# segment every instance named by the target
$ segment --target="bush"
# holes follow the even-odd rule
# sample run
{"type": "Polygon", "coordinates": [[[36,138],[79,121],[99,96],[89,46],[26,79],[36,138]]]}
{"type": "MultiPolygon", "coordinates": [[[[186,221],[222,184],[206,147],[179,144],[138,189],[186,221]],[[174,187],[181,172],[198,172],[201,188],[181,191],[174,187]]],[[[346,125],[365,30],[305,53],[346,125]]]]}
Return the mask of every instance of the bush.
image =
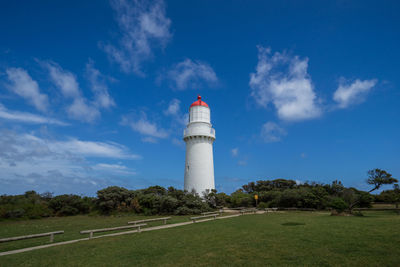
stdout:
{"type": "Polygon", "coordinates": [[[241,190],[238,190],[231,194],[230,202],[231,200],[231,206],[234,207],[248,207],[253,206],[253,196],[246,193],[241,190]]]}
{"type": "Polygon", "coordinates": [[[89,198],[81,198],[80,196],[74,195],[60,195],[53,198],[49,201],[49,208],[53,210],[53,213],[57,215],[58,216],[67,216],[81,214],[86,214],[90,212],[89,198]]]}
{"type": "Polygon", "coordinates": [[[348,208],[348,204],[341,198],[337,197],[332,199],[329,206],[338,212],[341,213],[347,209],[348,208]]]}
{"type": "Polygon", "coordinates": [[[181,206],[183,207],[178,207],[175,212],[176,215],[191,215],[196,213],[191,209],[185,206],[181,206]]]}
{"type": "Polygon", "coordinates": [[[7,218],[20,218],[25,217],[25,213],[26,214],[24,209],[18,208],[20,209],[16,209],[10,210],[6,212],[5,213],[4,217],[7,218]]]}

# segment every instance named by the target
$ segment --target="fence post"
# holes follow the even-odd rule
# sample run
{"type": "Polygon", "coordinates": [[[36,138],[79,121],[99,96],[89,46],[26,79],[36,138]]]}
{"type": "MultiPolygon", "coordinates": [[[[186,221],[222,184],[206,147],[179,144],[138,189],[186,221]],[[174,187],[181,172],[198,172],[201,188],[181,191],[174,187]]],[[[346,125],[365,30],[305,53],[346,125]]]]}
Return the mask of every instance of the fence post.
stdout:
{"type": "Polygon", "coordinates": [[[50,236],[50,242],[53,242],[54,240],[54,236],[53,232],[50,236]]]}
{"type": "Polygon", "coordinates": [[[138,226],[138,233],[142,232],[141,231],[141,227],[139,226],[138,226]]]}
{"type": "Polygon", "coordinates": [[[92,239],[93,237],[93,231],[91,231],[90,234],[89,239],[92,239]]]}
{"type": "Polygon", "coordinates": [[[166,219],[164,219],[164,226],[166,223],[166,219]]]}

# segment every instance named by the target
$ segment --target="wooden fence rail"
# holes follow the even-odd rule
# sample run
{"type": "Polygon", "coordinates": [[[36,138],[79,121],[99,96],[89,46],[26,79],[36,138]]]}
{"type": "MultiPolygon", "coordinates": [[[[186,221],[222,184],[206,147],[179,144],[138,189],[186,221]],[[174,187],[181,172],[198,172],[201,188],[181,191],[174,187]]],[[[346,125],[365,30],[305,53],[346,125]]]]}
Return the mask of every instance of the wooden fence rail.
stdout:
{"type": "Polygon", "coordinates": [[[201,213],[201,215],[205,215],[216,214],[220,214],[220,216],[223,212],[223,211],[221,208],[219,211],[205,212],[201,213]]]}
{"type": "Polygon", "coordinates": [[[279,209],[277,208],[265,208],[264,211],[265,209],[266,213],[271,212],[275,212],[279,209]]]}
{"type": "Polygon", "coordinates": [[[241,210],[240,211],[240,212],[243,216],[243,214],[251,212],[255,214],[257,211],[257,209],[243,209],[241,210]]]}
{"type": "Polygon", "coordinates": [[[50,236],[50,242],[53,242],[54,240],[54,235],[58,234],[62,234],[65,232],[63,231],[55,231],[53,232],[52,232],[36,234],[22,236],[5,238],[0,239],[0,243],[5,242],[20,240],[27,239],[42,237],[46,236],[50,236]]]}
{"type": "Polygon", "coordinates": [[[89,238],[93,238],[93,233],[102,232],[112,231],[125,229],[134,228],[138,228],[138,232],[142,231],[141,230],[140,227],[142,226],[146,226],[147,224],[143,223],[145,224],[140,224],[125,226],[116,227],[108,228],[98,229],[86,230],[80,231],[80,234],[86,234],[90,233],[89,238]]]}
{"type": "Polygon", "coordinates": [[[218,214],[208,214],[210,215],[206,215],[195,217],[191,217],[190,220],[192,220],[195,224],[196,222],[196,220],[207,218],[212,217],[214,217],[214,220],[217,218],[215,217],[220,215],[218,214]]]}
{"type": "Polygon", "coordinates": [[[145,219],[141,220],[133,221],[128,222],[128,224],[133,224],[135,225],[139,223],[143,223],[150,222],[159,221],[163,220],[163,223],[166,224],[167,220],[169,220],[172,218],[170,217],[164,217],[162,218],[157,218],[149,219],[145,219]]]}

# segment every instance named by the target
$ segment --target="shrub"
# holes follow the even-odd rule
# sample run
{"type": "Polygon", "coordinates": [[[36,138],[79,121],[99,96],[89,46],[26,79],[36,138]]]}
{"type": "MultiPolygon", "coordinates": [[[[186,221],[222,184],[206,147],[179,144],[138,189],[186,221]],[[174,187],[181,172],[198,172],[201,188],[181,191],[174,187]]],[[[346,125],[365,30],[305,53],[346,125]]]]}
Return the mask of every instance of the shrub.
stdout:
{"type": "Polygon", "coordinates": [[[176,215],[188,215],[195,214],[193,210],[185,206],[180,206],[182,207],[178,207],[175,212],[176,215]]]}
{"type": "Polygon", "coordinates": [[[340,213],[344,211],[348,208],[348,205],[342,198],[336,197],[332,199],[329,206],[335,210],[340,213]]]}
{"type": "Polygon", "coordinates": [[[21,218],[25,216],[25,214],[26,214],[24,209],[20,208],[18,209],[16,209],[10,210],[6,212],[5,213],[4,217],[7,218],[21,218]]]}

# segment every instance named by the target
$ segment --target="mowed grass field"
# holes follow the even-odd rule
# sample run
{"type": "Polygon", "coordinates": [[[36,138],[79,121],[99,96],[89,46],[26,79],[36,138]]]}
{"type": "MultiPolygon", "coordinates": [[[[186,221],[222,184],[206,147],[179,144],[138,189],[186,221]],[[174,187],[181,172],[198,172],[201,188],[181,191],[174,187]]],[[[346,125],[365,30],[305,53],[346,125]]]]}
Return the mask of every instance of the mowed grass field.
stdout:
{"type": "MultiPolygon", "coordinates": [[[[365,217],[337,217],[321,212],[280,212],[276,213],[250,215],[187,225],[179,227],[112,237],[108,237],[0,257],[0,266],[132,266],[260,266],[277,265],[308,266],[400,266],[400,216],[390,212],[365,212],[365,217]]],[[[78,230],[94,228],[106,222],[108,227],[112,223],[118,225],[125,224],[127,218],[95,218],[80,216],[65,218],[55,218],[28,222],[32,231],[58,220],[60,227],[63,223],[71,225],[70,231],[76,226],[78,230]],[[93,223],[93,227],[86,226],[93,223]]],[[[7,228],[17,232],[22,222],[2,222],[0,224],[1,234],[7,228]]],[[[178,217],[173,220],[187,221],[187,218],[178,217]]],[[[56,236],[56,241],[61,238],[56,236]]]]}
{"type": "MultiPolygon", "coordinates": [[[[59,235],[55,235],[54,240],[56,242],[85,238],[89,236],[88,234],[80,234],[79,231],[84,230],[115,227],[120,226],[126,226],[128,221],[142,220],[147,218],[168,217],[172,219],[167,221],[170,223],[186,222],[190,216],[152,216],[130,215],[108,216],[83,216],[55,217],[35,220],[13,221],[4,221],[0,222],[0,238],[10,237],[64,230],[64,234],[59,235]]],[[[0,243],[0,252],[41,245],[50,244],[49,237],[43,237],[39,238],[29,239],[4,243],[0,243]]],[[[129,231],[134,229],[126,229],[118,231],[99,233],[95,234],[95,236],[117,232],[129,231]]],[[[162,225],[162,221],[148,223],[148,226],[162,225]]]]}

